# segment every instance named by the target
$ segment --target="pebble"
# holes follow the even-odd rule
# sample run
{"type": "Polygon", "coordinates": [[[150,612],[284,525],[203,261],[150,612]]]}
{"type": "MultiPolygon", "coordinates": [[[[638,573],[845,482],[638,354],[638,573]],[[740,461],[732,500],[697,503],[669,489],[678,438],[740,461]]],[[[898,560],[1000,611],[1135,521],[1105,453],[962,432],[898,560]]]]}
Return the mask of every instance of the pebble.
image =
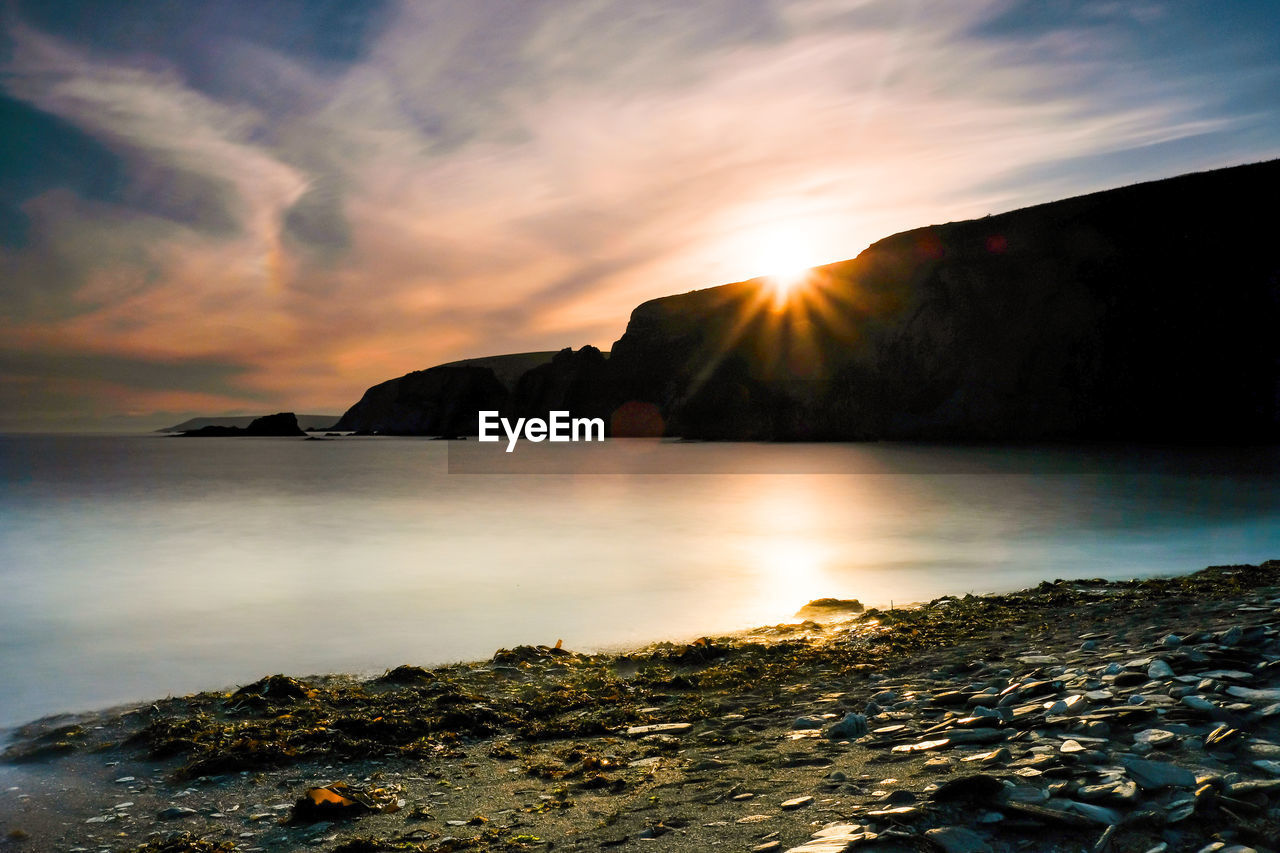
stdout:
{"type": "Polygon", "coordinates": [[[1135,743],[1146,745],[1153,748],[1163,748],[1173,745],[1177,740],[1177,736],[1172,732],[1159,729],[1148,729],[1139,732],[1133,736],[1135,743]]]}
{"type": "Polygon", "coordinates": [[[1122,764],[1130,777],[1146,792],[1171,787],[1193,787],[1196,781],[1195,776],[1191,771],[1173,764],[1137,759],[1126,759],[1122,764]]]}
{"type": "Polygon", "coordinates": [[[992,853],[992,848],[983,837],[971,830],[963,827],[951,826],[927,830],[924,835],[928,840],[942,849],[946,853],[992,853]]]}
{"type": "Polygon", "coordinates": [[[164,809],[157,813],[157,818],[164,820],[170,820],[184,818],[194,816],[199,813],[194,809],[186,807],[175,806],[164,809]]]}
{"type": "Polygon", "coordinates": [[[827,734],[830,738],[840,740],[862,737],[868,733],[868,722],[866,716],[858,713],[848,713],[843,719],[829,728],[827,734]]]}
{"type": "Polygon", "coordinates": [[[692,724],[687,722],[680,722],[676,723],[665,723],[642,725],[629,727],[626,731],[627,735],[632,736],[655,734],[665,734],[669,735],[685,733],[692,728],[692,724]]]}

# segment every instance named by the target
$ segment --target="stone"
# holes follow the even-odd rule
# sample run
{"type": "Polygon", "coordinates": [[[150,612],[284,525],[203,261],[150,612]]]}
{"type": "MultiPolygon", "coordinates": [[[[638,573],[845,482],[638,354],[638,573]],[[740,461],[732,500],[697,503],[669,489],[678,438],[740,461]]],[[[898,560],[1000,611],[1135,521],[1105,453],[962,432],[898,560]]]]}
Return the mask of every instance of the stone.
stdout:
{"type": "Polygon", "coordinates": [[[1168,649],[1175,649],[1182,645],[1182,638],[1175,634],[1170,634],[1165,636],[1161,642],[1161,645],[1168,649]]]}
{"type": "Polygon", "coordinates": [[[781,803],[780,807],[784,810],[793,810],[805,807],[811,805],[814,801],[814,797],[806,795],[789,799],[781,803]]]}
{"type": "Polygon", "coordinates": [[[1145,684],[1149,679],[1145,672],[1142,673],[1125,671],[1115,676],[1113,682],[1116,687],[1127,687],[1145,684]]]}
{"type": "Polygon", "coordinates": [[[1140,759],[1128,759],[1121,762],[1129,776],[1145,791],[1153,791],[1171,787],[1194,787],[1196,779],[1192,772],[1176,765],[1140,759]]]}
{"type": "Polygon", "coordinates": [[[1154,680],[1170,678],[1175,675],[1174,670],[1165,660],[1157,659],[1148,667],[1147,674],[1149,679],[1154,680]]]}
{"type": "Polygon", "coordinates": [[[1045,703],[1046,712],[1046,716],[1054,716],[1075,713],[1083,709],[1085,704],[1085,698],[1081,695],[1071,695],[1055,702],[1045,703]]]}
{"type": "Polygon", "coordinates": [[[1280,795],[1280,779],[1270,779],[1266,780],[1245,780],[1235,782],[1227,786],[1226,794],[1234,797],[1256,793],[1272,796],[1280,795]]]}
{"type": "Polygon", "coordinates": [[[946,738],[927,740],[909,744],[905,744],[893,747],[892,751],[896,753],[911,753],[929,751],[944,747],[950,745],[951,741],[946,738]]]}
{"type": "Polygon", "coordinates": [[[1076,791],[1076,797],[1081,800],[1090,801],[1099,801],[1117,803],[1130,803],[1136,799],[1138,794],[1137,786],[1131,781],[1124,779],[1119,779],[1095,785],[1083,786],[1076,791]]]}
{"type": "Polygon", "coordinates": [[[952,723],[953,726],[964,729],[975,728],[992,728],[999,727],[1002,721],[998,715],[984,714],[955,719],[952,723]]]}
{"type": "Polygon", "coordinates": [[[1138,732],[1134,736],[1134,743],[1141,744],[1156,749],[1171,746],[1177,741],[1177,736],[1172,732],[1159,729],[1149,729],[1138,732]]]}
{"type": "Polygon", "coordinates": [[[1019,663],[1029,666],[1034,666],[1051,665],[1059,663],[1059,659],[1053,656],[1040,654],[1021,655],[1018,659],[1019,663]]]}
{"type": "Polygon", "coordinates": [[[692,724],[687,722],[663,723],[632,726],[625,731],[628,736],[640,736],[654,734],[682,734],[692,729],[692,724]]]}
{"type": "Polygon", "coordinates": [[[859,824],[834,824],[823,829],[816,833],[811,840],[799,846],[791,848],[786,853],[844,853],[855,848],[859,843],[872,840],[876,837],[873,833],[865,832],[859,824]]]}
{"type": "Polygon", "coordinates": [[[162,810],[157,813],[157,818],[161,820],[171,820],[185,818],[194,816],[199,813],[194,809],[186,807],[175,806],[162,810]]]}
{"type": "Polygon", "coordinates": [[[1220,669],[1203,672],[1199,674],[1198,678],[1234,681],[1251,681],[1255,677],[1252,673],[1236,670],[1224,670],[1220,669]]]}
{"type": "Polygon", "coordinates": [[[983,837],[971,830],[963,827],[952,826],[930,829],[925,832],[926,839],[946,853],[991,853],[992,849],[983,837]]]}
{"type": "Polygon", "coordinates": [[[974,774],[949,779],[941,784],[932,794],[932,799],[937,802],[980,801],[990,800],[1005,789],[1003,783],[995,777],[987,774],[974,774]]]}
{"type": "Polygon", "coordinates": [[[1119,823],[1121,819],[1120,812],[1097,805],[1071,800],[1058,801],[1050,800],[1050,805],[1057,805],[1065,811],[1081,815],[1099,825],[1106,826],[1119,823]]]}
{"type": "Polygon", "coordinates": [[[827,736],[833,739],[841,740],[858,738],[868,734],[868,724],[866,715],[855,713],[848,713],[844,718],[827,730],[827,736]]]}
{"type": "Polygon", "coordinates": [[[1280,702],[1280,688],[1260,689],[1252,689],[1234,685],[1226,688],[1227,694],[1254,705],[1263,705],[1280,702]]]}
{"type": "Polygon", "coordinates": [[[868,817],[881,818],[893,822],[910,822],[922,816],[922,811],[916,806],[901,806],[892,808],[872,810],[865,813],[868,817]]]}

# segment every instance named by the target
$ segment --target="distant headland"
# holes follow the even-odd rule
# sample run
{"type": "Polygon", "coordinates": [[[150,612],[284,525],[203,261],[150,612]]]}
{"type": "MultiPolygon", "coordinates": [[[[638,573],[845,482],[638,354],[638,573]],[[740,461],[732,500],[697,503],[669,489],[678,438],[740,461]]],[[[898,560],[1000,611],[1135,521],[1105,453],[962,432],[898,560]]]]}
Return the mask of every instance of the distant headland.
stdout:
{"type": "MultiPolygon", "coordinates": [[[[215,417],[194,417],[177,424],[155,430],[160,433],[183,433],[211,427],[246,429],[262,416],[231,416],[215,417]]],[[[337,422],[340,416],[332,414],[299,414],[295,416],[297,425],[301,430],[325,430],[337,422]]]]}
{"type": "Polygon", "coordinates": [[[214,425],[208,425],[179,433],[177,437],[229,437],[242,436],[265,437],[302,437],[307,434],[299,426],[297,415],[287,412],[283,412],[252,419],[246,427],[214,425]]]}

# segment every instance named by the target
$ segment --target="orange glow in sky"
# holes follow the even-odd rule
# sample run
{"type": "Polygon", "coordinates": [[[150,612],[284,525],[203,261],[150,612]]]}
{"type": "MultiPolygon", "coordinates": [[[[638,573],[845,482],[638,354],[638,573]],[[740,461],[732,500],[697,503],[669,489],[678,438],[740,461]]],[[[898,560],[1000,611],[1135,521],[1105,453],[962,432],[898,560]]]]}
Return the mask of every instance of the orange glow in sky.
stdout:
{"type": "Polygon", "coordinates": [[[1280,129],[1256,94],[1280,88],[1280,66],[1249,57],[1273,57],[1274,9],[1242,0],[1228,17],[1177,4],[1010,4],[996,0],[925,4],[880,0],[765,0],[759,3],[513,4],[508,1],[354,3],[338,40],[322,4],[217,4],[152,25],[145,5],[117,4],[109,15],[72,14],[80,5],[13,0],[0,23],[0,112],[10,145],[0,163],[0,241],[0,428],[42,428],[63,419],[186,407],[201,399],[244,411],[340,412],[376,382],[448,361],[502,353],[613,345],[640,302],[693,289],[767,276],[779,307],[821,290],[808,268],[854,257],[872,241],[908,228],[980,216],[1138,181],[1277,156],[1280,129]]]}

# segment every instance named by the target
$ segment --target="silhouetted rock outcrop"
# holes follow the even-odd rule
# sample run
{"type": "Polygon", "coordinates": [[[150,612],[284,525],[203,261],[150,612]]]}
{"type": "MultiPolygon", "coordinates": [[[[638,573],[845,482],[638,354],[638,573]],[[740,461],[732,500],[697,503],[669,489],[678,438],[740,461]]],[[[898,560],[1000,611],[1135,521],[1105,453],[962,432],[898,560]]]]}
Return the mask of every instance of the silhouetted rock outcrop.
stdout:
{"type": "Polygon", "coordinates": [[[183,432],[181,436],[192,437],[217,437],[240,436],[277,437],[303,437],[307,434],[299,427],[296,414],[286,412],[255,418],[246,428],[213,425],[183,432]]]}
{"type": "Polygon", "coordinates": [[[361,400],[344,414],[334,428],[365,433],[408,435],[476,435],[478,423],[477,412],[481,410],[500,410],[507,402],[508,392],[490,368],[462,364],[439,366],[413,373],[375,385],[366,391],[361,400]]]}
{"type": "Polygon", "coordinates": [[[593,348],[565,352],[523,374],[510,393],[488,370],[439,367],[376,386],[337,424],[340,429],[437,434],[475,434],[478,408],[528,417],[566,408],[575,416],[605,416],[614,434],[661,433],[703,438],[807,440],[901,439],[984,440],[1116,439],[1231,442],[1280,439],[1280,253],[1275,252],[1275,200],[1280,194],[1280,160],[1126,187],[975,220],[920,228],[878,241],[854,259],[821,267],[782,304],[775,299],[770,280],[758,279],[653,300],[638,306],[608,359],[593,348]]]}
{"type": "Polygon", "coordinates": [[[562,350],[548,363],[530,370],[522,375],[506,408],[509,417],[546,417],[548,412],[558,410],[571,412],[574,417],[603,418],[607,424],[614,407],[612,382],[606,357],[597,347],[585,346],[576,352],[569,348],[562,350]]]}

